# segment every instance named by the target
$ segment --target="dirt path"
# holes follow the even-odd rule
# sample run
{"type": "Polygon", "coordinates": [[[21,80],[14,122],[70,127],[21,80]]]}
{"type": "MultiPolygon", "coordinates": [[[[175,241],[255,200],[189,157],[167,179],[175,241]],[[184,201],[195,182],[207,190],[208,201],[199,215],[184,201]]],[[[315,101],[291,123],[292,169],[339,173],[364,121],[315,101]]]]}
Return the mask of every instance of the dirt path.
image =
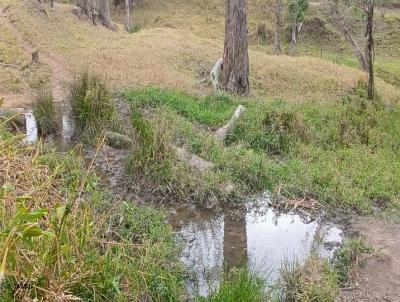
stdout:
{"type": "MultiPolygon", "coordinates": [[[[1,24],[11,31],[15,37],[19,45],[21,45],[26,53],[31,54],[37,50],[39,51],[39,63],[45,64],[49,66],[52,72],[50,82],[50,84],[55,102],[62,102],[65,97],[65,84],[69,77],[70,73],[66,67],[67,65],[64,59],[36,46],[33,42],[26,40],[12,21],[8,13],[9,6],[0,11],[0,20],[1,24]]],[[[6,95],[6,100],[5,107],[18,107],[31,104],[33,101],[32,93],[28,92],[19,94],[11,93],[6,95]]]]}
{"type": "Polygon", "coordinates": [[[343,301],[347,302],[360,301],[366,302],[379,301],[400,302],[400,226],[395,224],[372,218],[359,218],[352,223],[352,229],[362,237],[376,250],[377,254],[367,260],[364,266],[359,270],[359,274],[356,280],[358,284],[354,289],[343,291],[339,301],[343,301]]]}

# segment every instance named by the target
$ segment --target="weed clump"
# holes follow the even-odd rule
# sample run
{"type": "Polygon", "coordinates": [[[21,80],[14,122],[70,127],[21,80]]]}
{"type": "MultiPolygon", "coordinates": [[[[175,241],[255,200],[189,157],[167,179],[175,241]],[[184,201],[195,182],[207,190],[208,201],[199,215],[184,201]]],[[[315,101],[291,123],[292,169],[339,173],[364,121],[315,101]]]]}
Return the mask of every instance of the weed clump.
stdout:
{"type": "Polygon", "coordinates": [[[72,113],[76,126],[77,134],[84,143],[93,143],[98,136],[105,130],[118,130],[120,126],[117,120],[117,113],[111,98],[111,94],[104,79],[100,76],[86,71],[77,74],[70,84],[69,89],[69,100],[71,105],[72,113]]]}
{"type": "Polygon", "coordinates": [[[285,263],[281,270],[279,286],[281,291],[281,297],[280,301],[294,302],[303,301],[334,301],[338,292],[338,288],[337,277],[335,272],[330,265],[328,261],[321,259],[315,255],[311,255],[302,266],[297,263],[285,263]]]}
{"type": "Polygon", "coordinates": [[[254,272],[246,268],[233,268],[229,273],[226,279],[222,283],[217,291],[211,294],[207,299],[203,298],[199,299],[200,302],[210,301],[211,302],[234,302],[238,301],[245,302],[261,302],[270,300],[268,296],[266,282],[254,272]]]}
{"type": "Polygon", "coordinates": [[[333,266],[338,276],[338,281],[341,286],[346,286],[352,279],[363,259],[363,255],[370,254],[372,253],[372,248],[366,242],[361,239],[351,239],[344,244],[341,248],[336,251],[334,257],[333,262],[333,266]]]}
{"type": "Polygon", "coordinates": [[[36,99],[33,111],[37,124],[40,135],[45,136],[56,133],[57,131],[57,127],[56,114],[55,110],[53,97],[51,91],[43,89],[37,92],[36,99]]]}

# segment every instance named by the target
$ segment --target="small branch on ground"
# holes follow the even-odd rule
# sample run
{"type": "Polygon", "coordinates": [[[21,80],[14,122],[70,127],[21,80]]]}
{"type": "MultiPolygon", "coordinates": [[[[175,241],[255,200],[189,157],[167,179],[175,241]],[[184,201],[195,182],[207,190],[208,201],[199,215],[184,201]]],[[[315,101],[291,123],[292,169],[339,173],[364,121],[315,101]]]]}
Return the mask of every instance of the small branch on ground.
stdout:
{"type": "Polygon", "coordinates": [[[232,117],[228,123],[227,124],[220,128],[215,132],[215,136],[222,141],[225,141],[228,134],[232,131],[234,127],[240,119],[245,112],[245,107],[241,105],[239,105],[235,111],[232,117]]]}

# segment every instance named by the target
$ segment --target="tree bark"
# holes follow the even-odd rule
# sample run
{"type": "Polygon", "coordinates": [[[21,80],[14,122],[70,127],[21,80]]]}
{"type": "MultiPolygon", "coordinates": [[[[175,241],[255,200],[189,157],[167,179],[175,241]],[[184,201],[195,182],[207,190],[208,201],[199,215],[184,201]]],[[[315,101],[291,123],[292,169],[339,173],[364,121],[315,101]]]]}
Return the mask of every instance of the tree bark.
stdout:
{"type": "Polygon", "coordinates": [[[281,44],[280,32],[281,28],[281,0],[275,0],[275,49],[276,55],[280,55],[282,53],[281,44]]]}
{"type": "Polygon", "coordinates": [[[100,0],[99,7],[99,16],[101,21],[104,26],[110,29],[112,28],[111,21],[110,11],[109,0],[100,0]]]}
{"type": "Polygon", "coordinates": [[[290,55],[294,55],[295,45],[296,47],[297,41],[297,23],[295,20],[292,25],[291,36],[290,52],[289,50],[290,55]]]}
{"type": "Polygon", "coordinates": [[[231,92],[244,95],[248,94],[250,89],[249,80],[249,65],[248,50],[247,29],[246,0],[225,0],[225,39],[223,65],[223,72],[224,76],[223,81],[223,85],[225,89],[231,92]]]}
{"type": "Polygon", "coordinates": [[[125,0],[125,8],[126,12],[125,21],[125,27],[128,32],[131,30],[130,15],[130,0],[125,0]]]}
{"type": "Polygon", "coordinates": [[[54,8],[54,0],[50,0],[50,7],[53,8],[54,8]]]}
{"type": "Polygon", "coordinates": [[[366,40],[365,59],[368,75],[368,87],[367,96],[369,100],[374,99],[374,72],[373,68],[374,52],[373,29],[374,2],[374,0],[369,0],[368,3],[367,17],[366,32],[366,40]]]}

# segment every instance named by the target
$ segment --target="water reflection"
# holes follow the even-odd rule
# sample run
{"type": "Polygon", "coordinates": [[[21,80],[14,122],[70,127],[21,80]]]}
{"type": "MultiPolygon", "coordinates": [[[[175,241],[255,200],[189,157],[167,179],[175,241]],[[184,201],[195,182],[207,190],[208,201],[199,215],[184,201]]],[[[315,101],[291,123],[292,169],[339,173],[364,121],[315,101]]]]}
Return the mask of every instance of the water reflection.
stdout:
{"type": "Polygon", "coordinates": [[[72,120],[69,107],[63,106],[59,106],[56,108],[57,116],[57,123],[59,131],[59,135],[56,136],[56,141],[59,151],[64,152],[68,151],[74,148],[76,143],[72,140],[74,130],[74,124],[72,120]]]}
{"type": "Polygon", "coordinates": [[[171,217],[170,221],[177,229],[179,233],[184,239],[186,243],[182,256],[182,260],[190,271],[190,277],[188,283],[188,287],[191,294],[199,294],[205,296],[211,291],[217,288],[222,278],[224,270],[227,270],[242,263],[246,263],[258,270],[263,277],[273,281],[278,277],[280,267],[283,260],[292,260],[303,261],[314,251],[325,257],[331,256],[334,248],[342,239],[342,231],[335,226],[314,221],[308,221],[297,215],[289,214],[278,214],[267,208],[261,210],[238,213],[232,216],[222,213],[214,214],[185,207],[177,210],[176,214],[171,217]]]}

